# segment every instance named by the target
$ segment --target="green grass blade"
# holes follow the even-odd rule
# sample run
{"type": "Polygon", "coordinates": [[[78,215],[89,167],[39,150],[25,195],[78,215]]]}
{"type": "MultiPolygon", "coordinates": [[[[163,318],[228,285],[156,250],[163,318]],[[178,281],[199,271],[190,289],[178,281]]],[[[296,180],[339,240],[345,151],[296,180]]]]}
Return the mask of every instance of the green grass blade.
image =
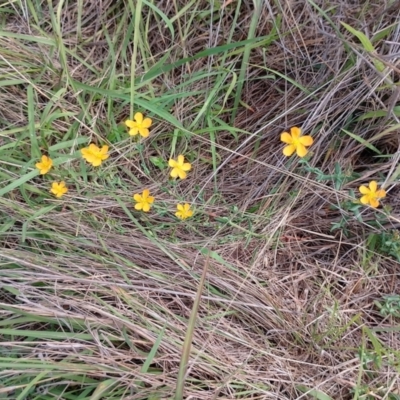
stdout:
{"type": "MultiPolygon", "coordinates": [[[[374,53],[375,49],[372,43],[367,36],[363,33],[355,29],[349,25],[343,22],[340,23],[351,33],[358,38],[362,45],[365,50],[369,53],[374,53]]],[[[373,62],[375,66],[379,72],[383,72],[385,68],[385,65],[380,61],[375,58],[374,57],[373,62]]]]}
{"type": "MultiPolygon", "coordinates": [[[[245,78],[248,68],[250,53],[251,49],[249,45],[246,45],[244,48],[239,76],[238,83],[236,90],[232,114],[230,119],[231,125],[234,125],[234,121],[238,110],[239,103],[241,99],[242,91],[245,80],[245,78]]],[[[254,8],[252,15],[247,37],[248,40],[253,40],[255,35],[256,30],[261,13],[262,1],[260,0],[253,0],[254,8]]]]}
{"type": "Polygon", "coordinates": [[[24,389],[16,399],[17,400],[24,400],[28,397],[27,396],[34,386],[43,378],[47,375],[48,375],[48,371],[43,371],[40,373],[28,383],[24,389]]]}
{"type": "Polygon", "coordinates": [[[204,284],[207,274],[209,262],[209,253],[206,260],[201,278],[199,282],[197,291],[195,299],[189,320],[184,342],[177,381],[176,387],[175,400],[181,400],[183,399],[186,374],[190,353],[193,334],[197,316],[204,284]]]}
{"type": "Polygon", "coordinates": [[[96,388],[92,395],[90,396],[89,400],[100,400],[106,397],[104,397],[114,385],[118,383],[118,379],[107,379],[99,384],[96,388]]]}
{"type": "Polygon", "coordinates": [[[340,23],[351,33],[359,39],[364,48],[367,52],[371,52],[375,51],[375,49],[371,42],[366,35],[347,24],[343,22],[340,23]]]}
{"type": "Polygon", "coordinates": [[[378,149],[366,140],[359,136],[347,130],[343,129],[341,130],[346,133],[348,135],[362,144],[366,147],[380,155],[382,154],[378,149]]]}
{"type": "Polygon", "coordinates": [[[17,188],[23,184],[30,180],[36,176],[39,175],[39,171],[36,169],[22,176],[11,183],[0,189],[0,197],[5,195],[7,193],[17,188]]]}
{"type": "Polygon", "coordinates": [[[259,46],[263,45],[265,40],[269,41],[270,35],[262,37],[254,38],[232,43],[230,43],[215,47],[204,50],[191,57],[184,58],[177,61],[171,64],[168,64],[161,67],[154,67],[144,74],[140,81],[142,83],[155,78],[164,73],[166,73],[182,65],[201,58],[206,58],[210,56],[225,52],[226,51],[234,49],[239,49],[243,52],[242,47],[244,48],[248,47],[250,49],[259,46]]]}
{"type": "Polygon", "coordinates": [[[32,85],[28,85],[27,91],[28,109],[28,121],[29,133],[31,144],[31,159],[39,159],[41,155],[37,139],[35,125],[35,102],[32,85]]]}
{"type": "Polygon", "coordinates": [[[306,386],[302,385],[296,385],[297,389],[311,397],[318,400],[333,400],[332,398],[320,390],[307,388],[306,386]]]}

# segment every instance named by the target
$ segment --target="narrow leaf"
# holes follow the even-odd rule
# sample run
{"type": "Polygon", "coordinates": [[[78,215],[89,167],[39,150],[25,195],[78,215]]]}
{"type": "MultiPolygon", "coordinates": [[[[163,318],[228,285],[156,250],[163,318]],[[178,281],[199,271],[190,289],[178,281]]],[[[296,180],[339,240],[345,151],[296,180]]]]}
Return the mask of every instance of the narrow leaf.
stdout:
{"type": "Polygon", "coordinates": [[[377,148],[367,141],[359,136],[355,134],[344,129],[341,130],[357,141],[362,144],[366,147],[380,155],[381,155],[381,153],[377,148]]]}

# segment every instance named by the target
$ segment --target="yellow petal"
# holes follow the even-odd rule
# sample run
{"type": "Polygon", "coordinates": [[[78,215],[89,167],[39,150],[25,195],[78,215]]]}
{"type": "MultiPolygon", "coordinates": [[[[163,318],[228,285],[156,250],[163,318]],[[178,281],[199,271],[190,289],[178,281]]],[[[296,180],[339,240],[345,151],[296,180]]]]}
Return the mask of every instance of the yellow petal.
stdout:
{"type": "Polygon", "coordinates": [[[87,162],[92,164],[96,162],[97,158],[87,149],[82,149],[81,152],[83,156],[83,157],[87,162]]]}
{"type": "Polygon", "coordinates": [[[184,162],[184,156],[182,155],[178,155],[177,162],[178,164],[182,165],[184,162]]]}
{"type": "Polygon", "coordinates": [[[301,133],[301,129],[297,127],[292,127],[290,130],[292,138],[294,139],[298,139],[300,137],[301,133]]]}
{"type": "Polygon", "coordinates": [[[175,160],[171,159],[170,159],[168,163],[168,164],[171,168],[175,168],[177,164],[175,160]]]}
{"type": "Polygon", "coordinates": [[[94,153],[99,151],[100,150],[99,147],[98,147],[94,144],[93,143],[89,145],[89,151],[94,152],[94,153]]]}
{"type": "Polygon", "coordinates": [[[176,178],[178,177],[179,173],[180,170],[177,168],[173,168],[170,174],[171,177],[176,178]]]}
{"type": "Polygon", "coordinates": [[[148,212],[150,209],[150,204],[146,203],[143,203],[143,210],[144,212],[148,212]]]}
{"type": "Polygon", "coordinates": [[[108,145],[104,145],[101,149],[101,154],[106,155],[108,151],[109,148],[108,145]]]}
{"type": "Polygon", "coordinates": [[[134,136],[138,134],[139,130],[137,127],[135,127],[129,130],[129,135],[134,136]]]}
{"type": "Polygon", "coordinates": [[[86,161],[90,163],[95,166],[95,165],[98,161],[98,160],[94,155],[90,155],[86,157],[86,161]]]}
{"type": "Polygon", "coordinates": [[[308,153],[306,152],[308,152],[306,148],[303,144],[299,143],[298,143],[296,151],[297,151],[297,155],[302,158],[303,157],[308,153]]]}
{"type": "Polygon", "coordinates": [[[177,210],[179,211],[183,211],[184,210],[184,206],[181,204],[177,204],[177,210]]]}
{"type": "Polygon", "coordinates": [[[303,136],[299,138],[299,142],[303,145],[306,146],[310,146],[312,145],[314,141],[312,137],[307,135],[308,136],[303,136]]]}
{"type": "Polygon", "coordinates": [[[371,191],[372,192],[376,192],[377,188],[377,183],[376,181],[372,181],[369,183],[369,187],[371,191]]]}
{"type": "Polygon", "coordinates": [[[360,198],[360,202],[365,205],[369,203],[369,196],[367,195],[365,195],[360,198]]]}
{"type": "Polygon", "coordinates": [[[142,197],[146,202],[147,200],[150,196],[149,197],[150,193],[150,190],[148,189],[144,189],[142,195],[142,197]]]}
{"type": "Polygon", "coordinates": [[[360,193],[364,195],[368,195],[370,193],[370,189],[364,185],[360,186],[359,189],[360,193]]]}
{"type": "Polygon", "coordinates": [[[43,175],[49,172],[53,164],[53,161],[48,157],[44,155],[41,158],[41,162],[36,163],[35,166],[38,170],[39,168],[39,173],[43,175]]]}
{"type": "Polygon", "coordinates": [[[141,112],[137,112],[134,116],[134,118],[137,123],[137,124],[141,124],[143,120],[143,114],[141,112]]]}
{"type": "Polygon", "coordinates": [[[291,143],[292,145],[293,141],[292,137],[289,133],[285,132],[284,131],[281,135],[280,140],[285,143],[290,145],[291,143]]]}
{"type": "Polygon", "coordinates": [[[180,179],[185,179],[187,176],[186,172],[181,169],[180,170],[179,168],[178,173],[180,179]]]}
{"type": "Polygon", "coordinates": [[[136,210],[142,210],[143,204],[141,203],[136,203],[134,207],[136,210]]]}
{"type": "Polygon", "coordinates": [[[191,164],[189,163],[183,163],[183,165],[181,167],[183,171],[190,171],[191,169],[191,164]]]}
{"type": "Polygon", "coordinates": [[[381,189],[376,192],[376,197],[379,198],[385,198],[386,196],[386,191],[383,189],[381,189]]]}
{"type": "Polygon", "coordinates": [[[136,202],[141,202],[142,200],[142,196],[139,194],[134,194],[134,195],[133,197],[136,202]]]}
{"type": "Polygon", "coordinates": [[[64,181],[60,181],[62,182],[53,182],[50,191],[53,194],[58,198],[63,196],[66,192],[67,194],[68,189],[66,186],[64,181]]]}
{"type": "Polygon", "coordinates": [[[142,127],[145,128],[149,128],[152,124],[152,119],[148,118],[145,118],[142,123],[142,127]]]}
{"type": "Polygon", "coordinates": [[[376,198],[372,198],[371,197],[370,202],[371,207],[375,208],[379,207],[379,202],[376,198]]]}
{"type": "Polygon", "coordinates": [[[130,128],[135,128],[137,125],[138,124],[134,121],[130,120],[126,120],[125,123],[126,126],[130,128]]]}
{"type": "Polygon", "coordinates": [[[296,148],[296,146],[292,145],[287,145],[289,146],[285,146],[283,150],[283,154],[288,157],[289,157],[295,152],[296,148]]]}
{"type": "Polygon", "coordinates": [[[139,132],[142,137],[147,138],[149,135],[149,130],[146,128],[139,128],[139,132]]]}

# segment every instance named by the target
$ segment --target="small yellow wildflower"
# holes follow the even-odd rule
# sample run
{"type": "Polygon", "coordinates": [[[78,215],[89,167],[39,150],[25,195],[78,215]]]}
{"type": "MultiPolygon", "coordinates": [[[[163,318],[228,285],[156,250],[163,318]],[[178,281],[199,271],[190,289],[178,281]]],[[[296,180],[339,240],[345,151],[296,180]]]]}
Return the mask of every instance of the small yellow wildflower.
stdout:
{"type": "Polygon", "coordinates": [[[94,144],[90,144],[90,146],[85,148],[81,149],[81,153],[84,159],[89,163],[96,167],[96,166],[100,166],[104,160],[105,160],[110,156],[107,154],[109,146],[105,145],[104,145],[100,148],[94,144]]]}
{"type": "Polygon", "coordinates": [[[372,181],[369,183],[369,187],[363,185],[359,187],[359,190],[363,196],[360,198],[360,202],[365,205],[369,205],[374,208],[377,208],[379,205],[379,199],[386,197],[386,190],[382,189],[377,190],[377,183],[376,181],[372,181]]]}
{"type": "Polygon", "coordinates": [[[129,129],[130,127],[129,133],[131,136],[135,136],[139,133],[141,136],[145,138],[149,136],[149,129],[152,124],[152,120],[149,118],[143,118],[143,114],[139,112],[137,112],[134,116],[134,121],[130,120],[126,120],[125,123],[126,124],[129,129]]]}
{"type": "Polygon", "coordinates": [[[181,179],[185,179],[187,175],[186,171],[187,172],[191,170],[191,164],[189,163],[185,163],[184,161],[184,157],[183,155],[179,155],[177,159],[178,160],[170,159],[169,161],[169,165],[172,169],[171,174],[170,172],[171,177],[175,178],[179,177],[181,179]]]}
{"type": "Polygon", "coordinates": [[[313,138],[307,135],[305,136],[301,136],[302,132],[301,133],[301,128],[295,127],[290,128],[290,134],[287,132],[282,132],[280,140],[288,145],[283,148],[283,154],[289,158],[296,150],[297,155],[302,158],[306,155],[308,151],[307,151],[306,147],[313,145],[313,138]]]}
{"type": "Polygon", "coordinates": [[[47,156],[43,155],[41,158],[41,162],[36,163],[35,166],[40,172],[40,174],[47,174],[53,165],[53,163],[52,159],[47,156]]]}
{"type": "Polygon", "coordinates": [[[183,204],[177,204],[177,211],[175,214],[177,217],[183,220],[188,218],[192,216],[193,215],[193,211],[190,209],[190,205],[187,203],[183,204]]]}
{"type": "Polygon", "coordinates": [[[56,196],[58,198],[62,197],[68,190],[64,181],[60,181],[62,182],[54,182],[52,183],[52,187],[50,190],[50,192],[56,196]]]}
{"type": "Polygon", "coordinates": [[[143,190],[142,195],[136,193],[133,197],[136,202],[135,207],[136,210],[144,210],[142,211],[147,212],[151,209],[151,205],[154,201],[154,197],[150,196],[150,192],[148,189],[144,189],[146,190],[143,190]]]}

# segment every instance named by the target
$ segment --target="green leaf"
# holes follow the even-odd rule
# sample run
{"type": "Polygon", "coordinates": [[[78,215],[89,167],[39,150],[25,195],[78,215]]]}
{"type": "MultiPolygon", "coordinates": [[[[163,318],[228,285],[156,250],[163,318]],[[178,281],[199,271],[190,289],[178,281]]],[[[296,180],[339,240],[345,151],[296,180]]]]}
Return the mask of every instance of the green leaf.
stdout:
{"type": "Polygon", "coordinates": [[[109,394],[108,389],[109,389],[117,383],[118,383],[118,379],[107,379],[99,384],[91,396],[89,400],[99,400],[103,398],[108,392],[109,394]]]}
{"type": "Polygon", "coordinates": [[[29,397],[27,396],[30,392],[35,387],[37,383],[41,381],[45,376],[49,374],[49,372],[47,371],[41,371],[37,376],[30,380],[30,381],[16,399],[17,400],[23,400],[27,398],[29,397]]]}
{"type": "MultiPolygon", "coordinates": [[[[386,117],[388,115],[388,111],[384,110],[374,110],[376,111],[371,111],[363,114],[356,119],[356,121],[361,121],[367,119],[374,119],[382,117],[386,117]]],[[[392,112],[395,116],[400,117],[400,106],[394,106],[392,112]]]]}
{"type": "MultiPolygon", "coordinates": [[[[175,32],[173,27],[172,20],[169,19],[166,14],[165,14],[156,6],[150,2],[146,0],[143,0],[143,3],[153,10],[156,13],[160,16],[163,21],[170,31],[171,35],[171,43],[173,43],[175,39],[175,32]]],[[[166,55],[170,55],[168,51],[166,55]]]]}
{"type": "MultiPolygon", "coordinates": [[[[166,121],[179,128],[184,129],[183,126],[173,115],[161,108],[151,100],[145,100],[139,97],[135,97],[135,104],[141,108],[153,113],[161,119],[166,121]]],[[[130,95],[121,92],[116,90],[109,90],[97,87],[94,87],[77,81],[73,81],[76,88],[81,90],[85,90],[89,92],[112,98],[115,98],[123,100],[130,101],[130,95]]]]}
{"type": "Polygon", "coordinates": [[[344,129],[341,130],[357,141],[362,144],[366,147],[380,155],[381,155],[381,153],[377,148],[367,141],[359,136],[355,134],[344,129]]]}
{"type": "Polygon", "coordinates": [[[379,368],[380,368],[382,359],[382,356],[384,352],[383,347],[381,343],[371,330],[366,327],[363,327],[363,331],[366,333],[372,344],[374,348],[376,356],[376,363],[379,368]]]}
{"type": "Polygon", "coordinates": [[[295,387],[303,393],[307,393],[307,395],[311,396],[316,399],[321,400],[333,400],[332,398],[320,390],[307,388],[308,387],[301,385],[299,385],[295,387]]]}
{"type": "MultiPolygon", "coordinates": [[[[361,43],[365,50],[369,53],[374,53],[375,49],[372,43],[367,36],[363,33],[353,28],[349,25],[343,22],[340,23],[350,32],[359,39],[361,43]]],[[[380,72],[384,71],[385,67],[385,65],[380,61],[376,59],[373,59],[373,62],[378,71],[380,72]]]]}
{"type": "Polygon", "coordinates": [[[33,88],[30,84],[27,89],[28,113],[28,126],[31,145],[31,159],[40,158],[41,154],[36,134],[35,123],[35,102],[33,88]]]}
{"type": "Polygon", "coordinates": [[[375,49],[372,44],[371,42],[366,35],[347,24],[343,22],[340,23],[351,33],[358,38],[366,51],[371,52],[375,51],[375,49]]]}
{"type": "Polygon", "coordinates": [[[161,157],[150,157],[150,162],[155,166],[162,170],[166,169],[168,165],[166,161],[161,157]]]}
{"type": "Polygon", "coordinates": [[[262,37],[254,38],[238,42],[230,43],[215,47],[210,48],[200,52],[193,56],[181,59],[171,64],[164,65],[161,67],[157,64],[151,69],[147,72],[144,75],[139,81],[142,83],[146,81],[151,80],[162,74],[170,71],[180,66],[200,58],[204,58],[233,49],[249,46],[251,48],[260,46],[265,45],[265,43],[274,40],[267,36],[262,37]]]}
{"type": "Polygon", "coordinates": [[[23,184],[25,183],[39,174],[39,171],[36,169],[22,176],[11,183],[0,189],[0,197],[5,195],[7,193],[19,187],[23,184]]]}

